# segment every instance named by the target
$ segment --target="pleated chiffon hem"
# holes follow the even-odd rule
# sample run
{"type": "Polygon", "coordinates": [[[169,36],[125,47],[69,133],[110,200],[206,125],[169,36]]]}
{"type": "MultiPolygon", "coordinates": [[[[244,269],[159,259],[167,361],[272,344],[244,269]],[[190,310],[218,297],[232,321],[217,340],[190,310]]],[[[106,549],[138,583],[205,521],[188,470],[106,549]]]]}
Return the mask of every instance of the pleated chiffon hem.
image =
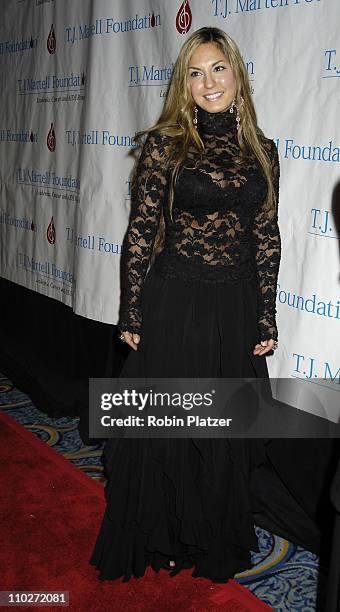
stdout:
{"type": "Polygon", "coordinates": [[[99,580],[113,580],[122,578],[124,583],[132,577],[141,578],[149,566],[157,573],[168,559],[175,559],[176,567],[171,572],[172,577],[183,569],[193,568],[191,576],[203,577],[215,582],[225,583],[237,573],[251,568],[251,550],[258,550],[247,484],[252,470],[264,461],[264,452],[261,441],[251,440],[244,444],[244,440],[176,439],[148,440],[124,439],[109,441],[106,446],[107,468],[113,479],[108,479],[105,490],[107,506],[99,534],[90,561],[99,571],[99,580]]]}

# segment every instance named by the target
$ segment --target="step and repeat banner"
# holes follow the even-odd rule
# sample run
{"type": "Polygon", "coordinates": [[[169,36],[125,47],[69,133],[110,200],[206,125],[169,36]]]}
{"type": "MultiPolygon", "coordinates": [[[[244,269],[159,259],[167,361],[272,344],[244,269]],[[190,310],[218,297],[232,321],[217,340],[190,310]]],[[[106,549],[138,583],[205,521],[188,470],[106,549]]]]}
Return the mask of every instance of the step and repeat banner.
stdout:
{"type": "Polygon", "coordinates": [[[248,69],[259,125],[277,144],[281,167],[279,218],[282,241],[282,257],[277,296],[277,311],[280,347],[267,361],[271,377],[294,379],[294,387],[276,387],[279,398],[308,410],[320,392],[319,413],[336,422],[340,412],[340,293],[339,288],[340,130],[339,111],[340,75],[340,0],[149,0],[2,0],[0,28],[0,75],[1,97],[0,141],[0,276],[67,304],[79,315],[106,323],[117,323],[119,299],[119,260],[130,209],[130,186],[135,132],[154,123],[162,107],[178,51],[186,37],[201,26],[216,26],[227,32],[238,44],[248,69]]]}

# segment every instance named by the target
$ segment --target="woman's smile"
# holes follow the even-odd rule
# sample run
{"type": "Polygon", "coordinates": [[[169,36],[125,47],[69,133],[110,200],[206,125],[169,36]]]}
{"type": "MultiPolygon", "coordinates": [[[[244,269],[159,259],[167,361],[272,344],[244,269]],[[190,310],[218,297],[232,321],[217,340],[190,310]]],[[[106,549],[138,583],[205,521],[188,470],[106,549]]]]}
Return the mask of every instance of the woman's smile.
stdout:
{"type": "Polygon", "coordinates": [[[219,97],[223,95],[224,92],[218,92],[214,94],[208,94],[203,97],[209,101],[214,101],[219,98],[219,97]]]}

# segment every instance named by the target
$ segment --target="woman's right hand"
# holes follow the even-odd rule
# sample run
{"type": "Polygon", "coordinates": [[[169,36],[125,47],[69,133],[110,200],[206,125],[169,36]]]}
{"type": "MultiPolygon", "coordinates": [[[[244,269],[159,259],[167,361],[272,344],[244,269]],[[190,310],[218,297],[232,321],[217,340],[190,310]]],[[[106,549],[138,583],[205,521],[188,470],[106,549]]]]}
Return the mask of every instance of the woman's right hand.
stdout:
{"type": "Polygon", "coordinates": [[[133,335],[132,333],[127,331],[124,331],[120,333],[124,336],[125,341],[129,346],[135,350],[137,350],[139,342],[140,342],[140,335],[135,333],[133,335]]]}

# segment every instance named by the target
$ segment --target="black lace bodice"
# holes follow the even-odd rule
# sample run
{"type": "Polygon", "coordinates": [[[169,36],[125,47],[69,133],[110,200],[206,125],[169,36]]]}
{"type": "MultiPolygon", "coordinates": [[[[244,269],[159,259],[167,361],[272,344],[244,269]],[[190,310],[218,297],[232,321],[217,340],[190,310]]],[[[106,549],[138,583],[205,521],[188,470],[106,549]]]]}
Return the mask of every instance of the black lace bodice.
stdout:
{"type": "MultiPolygon", "coordinates": [[[[165,242],[163,250],[153,263],[164,275],[181,277],[190,280],[198,279],[210,282],[232,282],[244,278],[256,277],[258,282],[258,326],[261,339],[278,338],[276,322],[276,290],[281,252],[281,242],[276,213],[270,220],[263,208],[267,190],[267,182],[256,159],[252,155],[239,166],[235,161],[240,152],[237,137],[236,115],[229,112],[210,113],[198,106],[197,127],[205,146],[203,154],[199,153],[192,144],[189,149],[187,158],[178,177],[174,195],[172,221],[169,213],[167,203],[170,176],[165,167],[170,138],[157,133],[149,133],[142,150],[137,167],[137,180],[131,196],[132,205],[129,225],[123,244],[122,256],[121,307],[118,325],[120,330],[142,333],[141,298],[144,280],[149,268],[155,237],[158,229],[162,207],[165,221],[165,242]]],[[[280,169],[277,149],[273,140],[266,139],[265,145],[270,155],[276,197],[278,202],[280,169]]]]}

